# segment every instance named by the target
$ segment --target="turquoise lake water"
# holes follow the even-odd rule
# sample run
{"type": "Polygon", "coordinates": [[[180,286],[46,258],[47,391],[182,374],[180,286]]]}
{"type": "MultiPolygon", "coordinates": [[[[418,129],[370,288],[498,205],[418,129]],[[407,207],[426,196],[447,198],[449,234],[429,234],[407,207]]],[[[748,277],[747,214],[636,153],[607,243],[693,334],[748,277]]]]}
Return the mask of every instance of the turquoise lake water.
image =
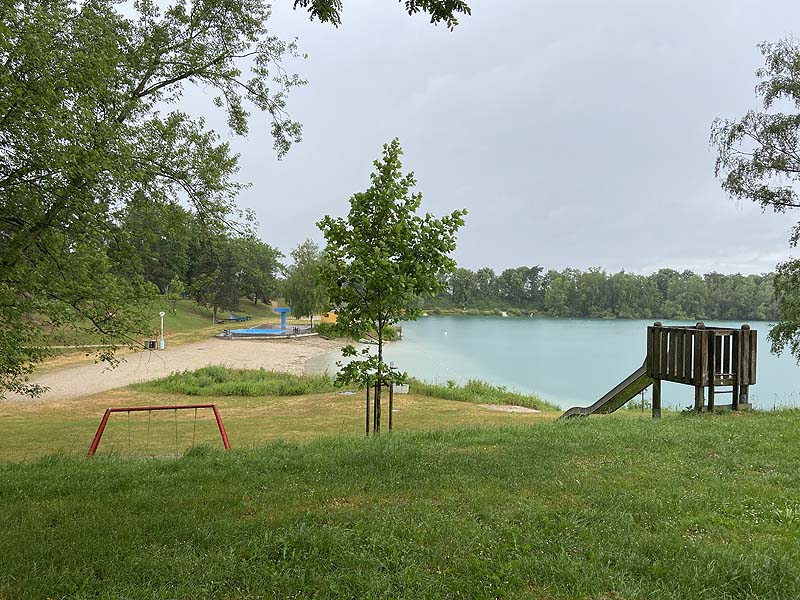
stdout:
{"type": "MultiPolygon", "coordinates": [[[[640,366],[646,354],[646,328],[653,321],[479,317],[458,317],[431,316],[403,324],[404,340],[386,346],[387,361],[394,361],[397,367],[420,379],[441,383],[452,380],[462,383],[471,378],[477,378],[518,391],[534,393],[563,408],[591,403],[640,366]]],[[[769,352],[768,323],[748,322],[758,333],[757,385],[751,387],[751,401],[759,408],[800,406],[800,369],[790,355],[777,357],[769,352]]],[[[693,404],[693,387],[664,382],[663,397],[665,405],[682,408],[693,404]]],[[[335,370],[336,354],[319,357],[308,366],[313,370],[335,370]]],[[[739,322],[707,321],[708,326],[741,327],[739,322]]],[[[676,321],[664,321],[665,325],[682,324],[676,321]]],[[[717,403],[725,403],[726,397],[720,396],[717,403]]]]}

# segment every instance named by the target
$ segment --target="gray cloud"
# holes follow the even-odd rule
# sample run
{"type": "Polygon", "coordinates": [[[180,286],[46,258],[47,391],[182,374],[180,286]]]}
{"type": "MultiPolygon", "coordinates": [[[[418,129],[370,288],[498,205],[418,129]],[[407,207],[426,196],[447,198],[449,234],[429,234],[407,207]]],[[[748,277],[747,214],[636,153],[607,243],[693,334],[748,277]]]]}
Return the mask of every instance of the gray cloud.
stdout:
{"type": "Polygon", "coordinates": [[[517,0],[473,2],[474,13],[453,32],[430,26],[424,18],[408,18],[394,0],[348,0],[341,29],[310,22],[287,1],[278,2],[272,22],[277,34],[298,39],[310,58],[296,66],[310,83],[290,97],[290,113],[305,124],[304,140],[282,161],[275,160],[268,134],[256,124],[248,140],[231,140],[241,157],[241,178],[254,184],[240,196],[240,205],[256,209],[263,239],[287,252],[306,237],[321,239],[313,223],[326,213],[346,213],[348,196],[367,187],[369,173],[383,143],[398,135],[405,150],[405,166],[416,173],[425,209],[438,214],[465,206],[470,212],[455,255],[460,264],[473,268],[488,265],[498,269],[527,263],[556,268],[597,266],[646,272],[665,266],[699,271],[764,272],[789,255],[788,229],[799,216],[764,214],[754,205],[738,205],[724,196],[713,174],[714,154],[708,147],[709,127],[715,116],[736,117],[756,104],[754,71],[762,61],[755,44],[792,34],[786,25],[798,21],[800,5],[787,1],[563,1],[517,0]]]}

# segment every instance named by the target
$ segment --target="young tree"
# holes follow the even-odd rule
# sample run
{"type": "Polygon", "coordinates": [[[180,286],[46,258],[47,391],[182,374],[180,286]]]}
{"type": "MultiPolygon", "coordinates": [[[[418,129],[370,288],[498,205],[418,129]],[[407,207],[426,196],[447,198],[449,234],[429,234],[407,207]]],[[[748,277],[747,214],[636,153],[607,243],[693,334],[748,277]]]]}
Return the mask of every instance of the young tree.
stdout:
{"type": "MultiPolygon", "coordinates": [[[[377,383],[375,399],[376,431],[380,429],[380,390],[382,385],[405,380],[405,376],[383,362],[383,345],[385,328],[404,319],[415,319],[421,312],[415,300],[419,296],[436,294],[443,289],[444,275],[454,272],[456,262],[448,255],[456,248],[456,233],[463,224],[466,210],[457,210],[439,220],[429,214],[417,215],[423,195],[410,192],[416,183],[413,173],[402,175],[400,158],[402,151],[398,139],[383,146],[383,159],[376,160],[370,187],[364,192],[354,194],[350,200],[350,209],[346,218],[324,217],[318,224],[326,239],[325,259],[321,273],[333,305],[337,307],[338,324],[357,337],[373,332],[377,342],[377,355],[371,356],[364,350],[361,358],[342,367],[337,376],[338,382],[377,383]]],[[[356,357],[354,346],[346,346],[343,350],[344,357],[356,357]]]]}
{"type": "MultiPolygon", "coordinates": [[[[716,175],[722,178],[722,187],[732,198],[750,200],[776,212],[785,212],[800,208],[800,112],[800,42],[792,37],[773,43],[762,43],[759,47],[765,59],[765,66],[757,71],[756,75],[760,80],[755,90],[762,98],[762,110],[749,110],[740,120],[717,119],[712,126],[711,141],[717,148],[716,175]],[[795,111],[785,111],[786,107],[793,107],[795,111]]],[[[800,363],[800,324],[796,298],[800,297],[800,260],[792,259],[778,266],[775,281],[775,289],[781,309],[781,322],[770,331],[773,352],[781,352],[788,347],[800,363]]],[[[796,246],[800,240],[800,222],[793,229],[790,239],[791,246],[796,246]]]]}
{"type": "Polygon", "coordinates": [[[284,294],[287,302],[296,316],[309,316],[313,327],[313,315],[328,308],[328,297],[325,285],[320,276],[323,262],[323,255],[318,245],[308,238],[290,253],[294,264],[287,269],[287,275],[284,285],[284,294]]]}

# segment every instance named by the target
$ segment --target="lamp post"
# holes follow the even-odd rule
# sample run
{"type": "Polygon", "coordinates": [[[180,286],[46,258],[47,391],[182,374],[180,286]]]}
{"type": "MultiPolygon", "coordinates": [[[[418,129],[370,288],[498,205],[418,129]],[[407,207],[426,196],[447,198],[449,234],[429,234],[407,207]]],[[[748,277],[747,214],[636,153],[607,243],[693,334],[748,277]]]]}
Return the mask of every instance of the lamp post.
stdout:
{"type": "Polygon", "coordinates": [[[164,310],[159,312],[160,320],[160,332],[159,349],[163,350],[165,348],[164,331],[164,320],[165,314],[164,310]]]}

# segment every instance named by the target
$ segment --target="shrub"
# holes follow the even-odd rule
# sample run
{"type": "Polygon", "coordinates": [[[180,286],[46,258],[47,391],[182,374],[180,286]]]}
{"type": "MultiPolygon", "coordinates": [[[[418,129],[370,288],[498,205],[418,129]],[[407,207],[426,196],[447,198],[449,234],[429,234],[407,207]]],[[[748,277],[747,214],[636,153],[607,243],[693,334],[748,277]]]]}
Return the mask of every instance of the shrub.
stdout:
{"type": "Polygon", "coordinates": [[[197,370],[174,373],[163,379],[132,385],[133,389],[145,391],[184,394],[190,396],[228,396],[247,397],[270,396],[292,396],[330,392],[335,390],[332,379],[327,375],[308,375],[300,376],[262,369],[256,370],[235,370],[220,366],[209,366],[197,370]]]}

